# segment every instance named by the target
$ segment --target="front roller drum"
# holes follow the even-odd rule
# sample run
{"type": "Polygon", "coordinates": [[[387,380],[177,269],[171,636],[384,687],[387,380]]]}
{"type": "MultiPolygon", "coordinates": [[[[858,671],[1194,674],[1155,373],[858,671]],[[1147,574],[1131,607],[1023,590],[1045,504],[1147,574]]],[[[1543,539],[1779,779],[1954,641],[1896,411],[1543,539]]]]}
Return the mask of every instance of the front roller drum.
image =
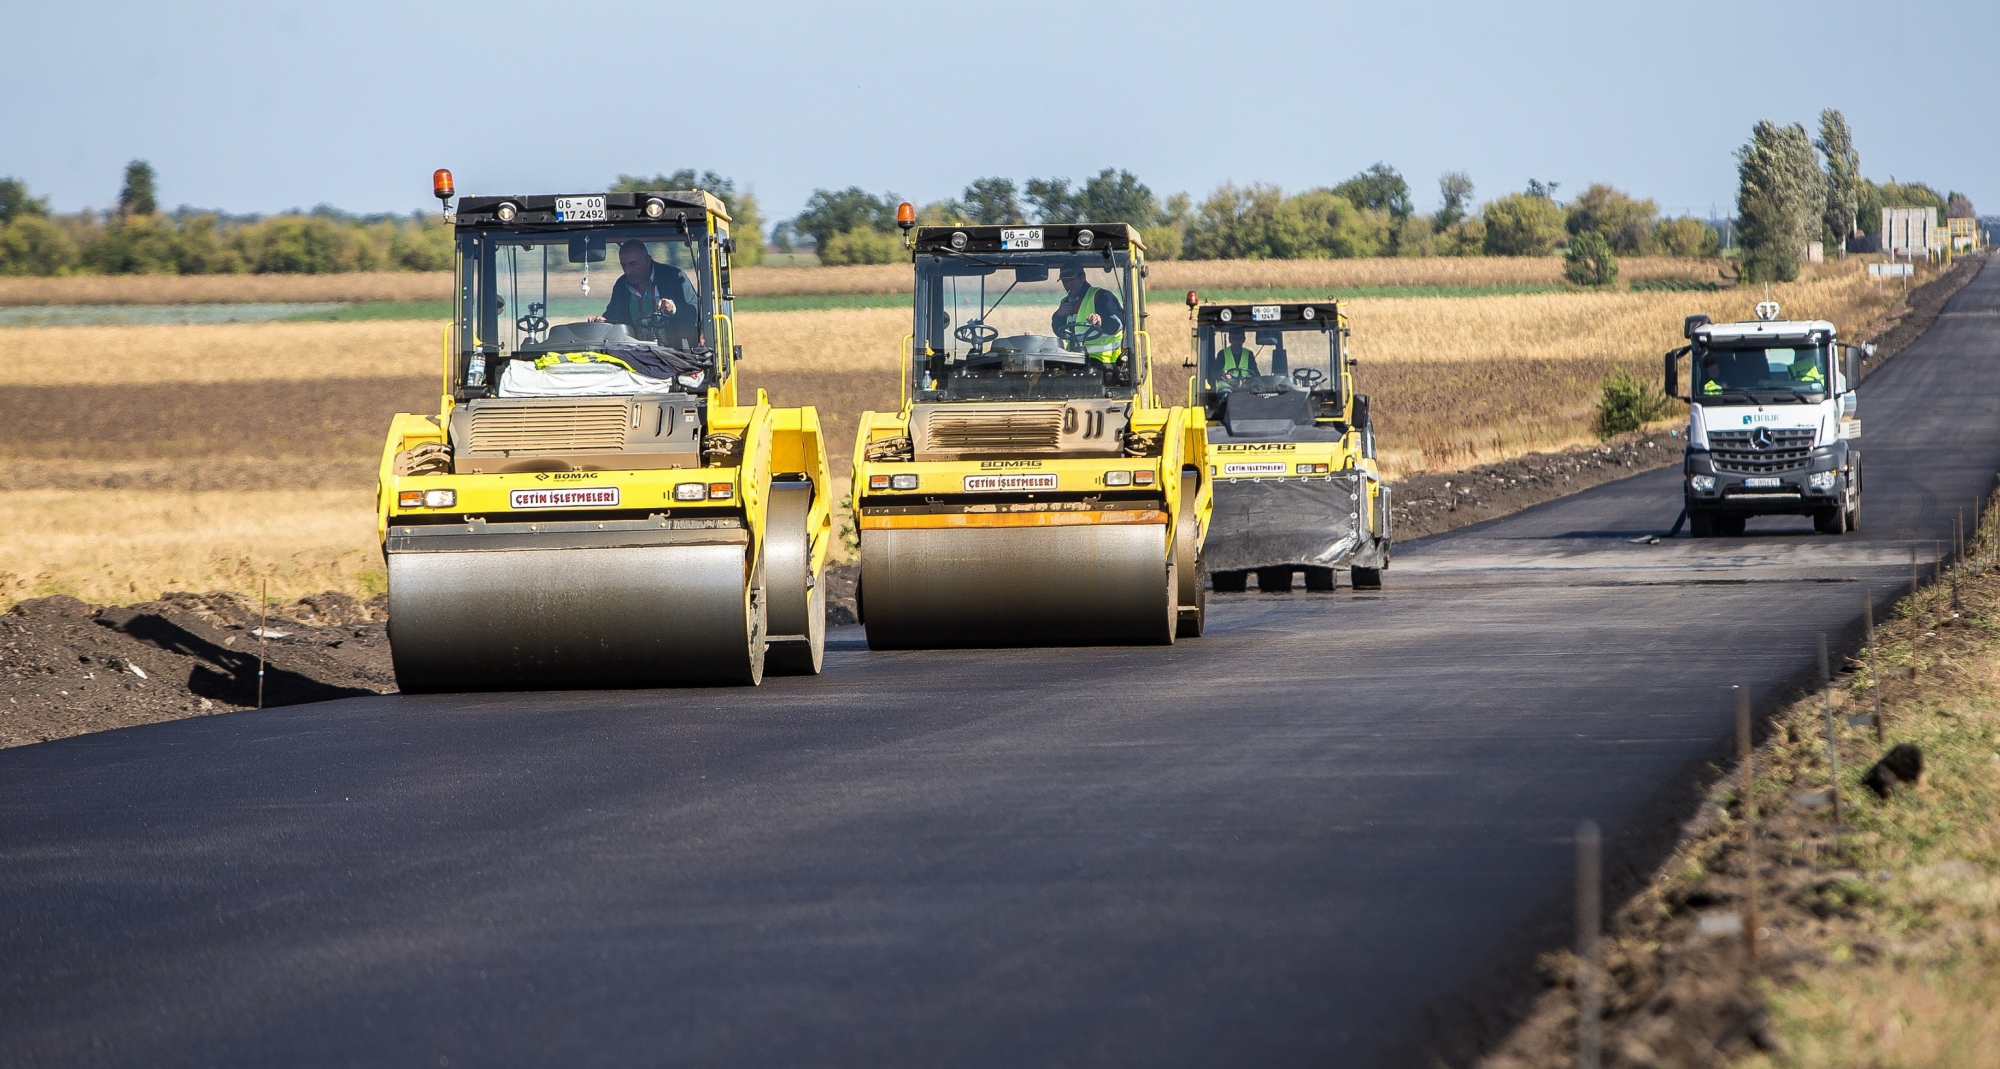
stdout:
{"type": "Polygon", "coordinates": [[[769,601],[769,627],[766,671],[779,675],[819,675],[823,664],[826,618],[822,572],[814,570],[812,536],[809,525],[815,490],[812,482],[773,482],[767,514],[765,550],[766,582],[769,601]]]}
{"type": "Polygon", "coordinates": [[[765,646],[762,577],[749,574],[747,543],[614,547],[392,552],[388,556],[391,648],[398,684],[404,692],[630,687],[688,684],[757,684],[762,678],[765,646]]]}
{"type": "Polygon", "coordinates": [[[1176,569],[1169,562],[1168,528],[1161,524],[1106,524],[1075,526],[869,530],[863,536],[859,598],[871,649],[1167,644],[1174,641],[1180,606],[1176,569]]]}

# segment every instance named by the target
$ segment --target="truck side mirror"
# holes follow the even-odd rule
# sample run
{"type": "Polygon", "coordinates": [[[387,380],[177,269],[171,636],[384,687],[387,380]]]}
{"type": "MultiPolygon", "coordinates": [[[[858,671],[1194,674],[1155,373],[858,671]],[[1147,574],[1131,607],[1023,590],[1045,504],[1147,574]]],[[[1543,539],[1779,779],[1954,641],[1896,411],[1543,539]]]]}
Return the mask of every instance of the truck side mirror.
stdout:
{"type": "Polygon", "coordinates": [[[1699,327],[1707,325],[1712,321],[1707,314],[1694,314],[1684,318],[1684,338],[1692,340],[1695,332],[1699,327]]]}
{"type": "Polygon", "coordinates": [[[1845,382],[1846,389],[1851,392],[1857,388],[1861,377],[1861,368],[1860,353],[1850,348],[1846,355],[1845,382]]]}
{"type": "Polygon", "coordinates": [[[1667,353],[1664,358],[1663,391],[1667,396],[1678,399],[1679,395],[1678,387],[1677,364],[1681,350],[1675,350],[1667,353]]]}

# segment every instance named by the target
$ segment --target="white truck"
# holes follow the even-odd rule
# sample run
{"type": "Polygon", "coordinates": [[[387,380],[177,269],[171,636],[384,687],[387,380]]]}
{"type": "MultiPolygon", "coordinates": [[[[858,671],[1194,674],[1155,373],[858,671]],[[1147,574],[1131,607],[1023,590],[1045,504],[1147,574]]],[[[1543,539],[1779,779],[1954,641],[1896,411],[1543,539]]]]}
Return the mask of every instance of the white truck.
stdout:
{"type": "Polygon", "coordinates": [[[1696,538],[1743,535],[1749,517],[1768,515],[1809,515],[1820,534],[1842,534],[1858,526],[1862,488],[1858,403],[1859,357],[1874,348],[1841,342],[1831,322],[1781,320],[1776,302],[1758,303],[1756,321],[1717,324],[1704,315],[1688,316],[1683,325],[1686,345],[1665,354],[1665,392],[1690,403],[1683,487],[1689,532],[1696,538]],[[1679,392],[1678,364],[1682,355],[1689,358],[1688,393],[1679,392]]]}

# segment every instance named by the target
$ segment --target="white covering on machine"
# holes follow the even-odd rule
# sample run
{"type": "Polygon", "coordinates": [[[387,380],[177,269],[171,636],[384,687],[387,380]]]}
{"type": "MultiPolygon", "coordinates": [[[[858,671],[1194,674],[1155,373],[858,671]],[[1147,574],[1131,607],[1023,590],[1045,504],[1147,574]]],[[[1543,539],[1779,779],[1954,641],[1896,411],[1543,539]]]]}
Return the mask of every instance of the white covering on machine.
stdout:
{"type": "Polygon", "coordinates": [[[508,360],[500,379],[498,395],[504,397],[614,396],[676,392],[683,389],[673,381],[639,374],[610,363],[558,363],[538,370],[530,360],[508,360]]]}

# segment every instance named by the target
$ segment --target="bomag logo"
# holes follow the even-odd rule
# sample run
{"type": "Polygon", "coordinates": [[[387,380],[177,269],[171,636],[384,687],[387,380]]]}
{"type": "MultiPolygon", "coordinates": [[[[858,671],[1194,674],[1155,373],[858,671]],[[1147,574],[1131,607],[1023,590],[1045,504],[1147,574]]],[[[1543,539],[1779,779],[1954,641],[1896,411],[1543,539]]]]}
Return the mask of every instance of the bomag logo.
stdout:
{"type": "Polygon", "coordinates": [[[1043,461],[1037,460],[1001,460],[997,461],[981,461],[979,467],[983,470],[1028,469],[1043,467],[1043,461]]]}
{"type": "Polygon", "coordinates": [[[1216,452],[1293,452],[1297,448],[1294,444],[1276,443],[1263,444],[1219,445],[1213,447],[1216,452]]]}
{"type": "Polygon", "coordinates": [[[536,475],[538,481],[553,481],[594,480],[600,477],[598,472],[557,472],[553,473],[543,472],[536,475]]]}

